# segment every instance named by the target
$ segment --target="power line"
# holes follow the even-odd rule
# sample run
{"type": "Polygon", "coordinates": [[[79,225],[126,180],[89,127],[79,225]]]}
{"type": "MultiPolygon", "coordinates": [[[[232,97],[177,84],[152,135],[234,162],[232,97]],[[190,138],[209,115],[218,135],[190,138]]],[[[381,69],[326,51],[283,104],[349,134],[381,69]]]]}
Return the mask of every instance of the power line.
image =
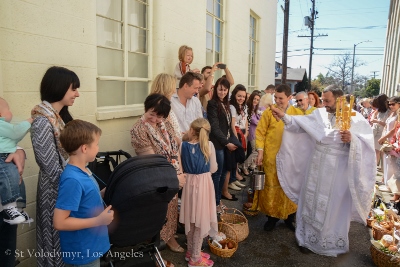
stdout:
{"type": "MultiPolygon", "coordinates": [[[[315,54],[314,52],[313,56],[330,56],[332,55],[343,56],[343,54],[332,53],[326,54],[315,54]]],[[[384,54],[355,54],[358,56],[381,56],[384,54]]],[[[292,57],[303,56],[310,55],[308,54],[300,54],[298,55],[288,55],[288,57],[292,57]]],[[[274,57],[277,58],[279,58],[279,56],[274,57]]]]}
{"type": "Polygon", "coordinates": [[[381,28],[385,28],[388,26],[384,25],[373,25],[371,26],[356,27],[352,26],[339,27],[333,28],[317,28],[315,29],[322,30],[333,30],[350,29],[368,29],[381,28]]]}

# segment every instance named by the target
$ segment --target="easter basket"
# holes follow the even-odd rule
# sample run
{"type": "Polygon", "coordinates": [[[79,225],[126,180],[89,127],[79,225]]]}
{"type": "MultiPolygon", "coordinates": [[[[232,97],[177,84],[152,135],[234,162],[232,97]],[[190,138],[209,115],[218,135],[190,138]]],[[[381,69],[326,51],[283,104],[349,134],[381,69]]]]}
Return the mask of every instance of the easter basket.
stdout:
{"type": "Polygon", "coordinates": [[[393,258],[393,255],[387,254],[380,250],[376,247],[373,245],[370,246],[371,257],[375,265],[379,267],[400,267],[400,259],[398,258],[393,258]]]}
{"type": "Polygon", "coordinates": [[[372,224],[372,233],[374,240],[381,240],[384,235],[391,235],[393,234],[393,230],[389,230],[385,229],[379,225],[377,221],[374,221],[372,224]]]}
{"type": "Polygon", "coordinates": [[[226,248],[220,248],[212,244],[212,242],[209,238],[208,242],[209,246],[211,252],[216,255],[224,258],[228,258],[232,256],[234,254],[238,247],[237,235],[236,232],[233,227],[228,224],[223,222],[219,222],[218,225],[218,231],[224,233],[226,236],[226,242],[232,242],[234,246],[234,247],[230,249],[226,248]]]}
{"type": "Polygon", "coordinates": [[[242,212],[234,208],[224,208],[224,213],[220,215],[221,221],[230,225],[231,225],[236,232],[237,236],[238,242],[240,242],[247,238],[249,234],[249,230],[248,221],[247,219],[242,212]]]}

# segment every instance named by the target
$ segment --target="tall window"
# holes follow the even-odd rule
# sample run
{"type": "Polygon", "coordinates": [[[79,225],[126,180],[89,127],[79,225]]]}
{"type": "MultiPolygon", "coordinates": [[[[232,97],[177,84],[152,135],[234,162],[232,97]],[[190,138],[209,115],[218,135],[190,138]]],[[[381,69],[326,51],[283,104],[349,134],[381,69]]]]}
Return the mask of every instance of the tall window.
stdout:
{"type": "Polygon", "coordinates": [[[96,24],[97,26],[97,68],[98,72],[97,83],[97,103],[98,107],[109,106],[122,106],[138,104],[143,104],[144,100],[148,94],[149,70],[149,63],[148,44],[149,38],[148,15],[148,5],[147,0],[97,0],[96,24]]]}
{"type": "Polygon", "coordinates": [[[257,19],[252,15],[250,15],[250,24],[249,45],[249,52],[248,73],[248,88],[250,92],[257,89],[256,78],[256,63],[257,43],[257,19]]]}
{"type": "Polygon", "coordinates": [[[222,61],[222,38],[223,22],[222,16],[223,4],[222,0],[207,0],[206,29],[206,64],[212,66],[216,62],[222,61]]]}

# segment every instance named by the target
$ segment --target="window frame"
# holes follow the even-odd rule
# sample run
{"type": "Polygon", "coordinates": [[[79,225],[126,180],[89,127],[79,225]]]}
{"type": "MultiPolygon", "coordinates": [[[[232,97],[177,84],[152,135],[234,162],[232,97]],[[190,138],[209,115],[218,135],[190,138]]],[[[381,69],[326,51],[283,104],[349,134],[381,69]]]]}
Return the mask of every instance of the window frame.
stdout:
{"type": "Polygon", "coordinates": [[[96,39],[96,54],[99,47],[114,50],[118,50],[123,52],[123,76],[115,76],[99,75],[97,64],[96,67],[96,93],[97,91],[97,81],[113,81],[124,82],[124,105],[102,106],[98,106],[98,93],[96,96],[96,103],[97,109],[96,116],[97,120],[104,120],[118,118],[137,116],[143,113],[143,103],[131,104],[127,104],[128,98],[128,82],[147,82],[147,93],[149,93],[152,74],[152,35],[152,20],[153,14],[152,10],[153,4],[153,0],[121,0],[122,16],[121,21],[116,20],[97,13],[96,9],[96,35],[98,30],[97,23],[97,17],[106,18],[121,23],[121,43],[122,47],[121,49],[104,46],[97,44],[97,36],[96,39]],[[129,53],[146,55],[148,60],[147,64],[148,68],[147,73],[147,78],[139,77],[129,77],[129,53]],[[134,1],[146,5],[146,28],[129,23],[128,16],[128,1],[134,1]],[[130,27],[138,28],[138,29],[146,31],[146,53],[129,51],[130,47],[129,44],[130,38],[129,31],[130,27]]]}
{"type": "MultiPolygon", "coordinates": [[[[206,65],[213,66],[216,62],[216,53],[220,53],[219,54],[219,62],[224,62],[224,44],[225,40],[224,36],[225,30],[225,19],[224,21],[225,9],[224,0],[211,0],[207,0],[206,5],[206,61],[206,65]],[[209,50],[207,46],[207,33],[210,33],[212,36],[212,50],[209,50]],[[210,16],[212,19],[212,32],[208,31],[207,22],[207,16],[210,16]],[[216,37],[220,37],[220,48],[219,46],[220,51],[216,52],[215,45],[216,41],[216,37]],[[219,3],[220,11],[220,18],[214,14],[215,10],[215,5],[219,3]],[[221,35],[217,35],[216,30],[216,21],[219,21],[220,25],[220,31],[221,35]],[[210,1],[213,3],[213,12],[208,11],[208,2],[210,1]],[[207,53],[212,52],[212,58],[213,63],[208,61],[207,53]]],[[[216,79],[223,75],[221,71],[216,71],[218,72],[214,74],[216,79]]]]}
{"type": "Polygon", "coordinates": [[[249,19],[250,17],[249,24],[249,52],[248,73],[248,91],[251,92],[255,90],[258,90],[258,57],[257,59],[258,53],[259,41],[258,39],[259,35],[258,33],[259,23],[259,18],[255,13],[251,11],[250,14],[249,19]],[[252,51],[254,55],[253,57],[254,61],[252,64],[251,60],[252,56],[252,51]],[[254,76],[254,84],[251,83],[252,76],[254,76]],[[254,21],[254,27],[252,27],[252,18],[254,21]],[[254,44],[254,51],[252,48],[252,44],[254,44]],[[254,72],[252,72],[252,67],[254,67],[254,72]],[[254,37],[252,34],[254,32],[254,37]],[[253,32],[252,30],[253,28],[254,30],[253,32]]]}

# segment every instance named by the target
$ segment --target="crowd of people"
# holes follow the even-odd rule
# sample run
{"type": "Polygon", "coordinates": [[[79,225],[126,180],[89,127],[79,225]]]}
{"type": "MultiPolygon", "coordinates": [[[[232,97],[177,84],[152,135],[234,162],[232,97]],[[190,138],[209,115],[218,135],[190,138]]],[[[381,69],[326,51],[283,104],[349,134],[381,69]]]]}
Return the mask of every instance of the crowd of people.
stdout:
{"type": "MultiPolygon", "coordinates": [[[[334,85],[324,88],[321,98],[314,92],[298,92],[294,95],[288,85],[268,85],[265,90],[249,92],[243,84],[237,84],[230,93],[234,80],[226,64],[218,62],[201,70],[189,68],[193,58],[193,49],[183,45],[179,50],[179,61],[173,74],[161,73],[154,78],[149,95],[144,102],[144,113],[131,128],[131,143],[136,155],[161,154],[174,166],[182,193],[179,206],[178,194],[169,202],[166,222],[159,235],[171,251],[184,254],[189,266],[214,266],[210,255],[201,251],[203,237],[216,235],[218,228],[217,215],[223,213],[226,206],[223,202],[239,200],[230,190],[243,190],[245,179],[257,165],[266,173],[264,189],[256,191],[250,209],[262,211],[267,216],[264,231],[272,231],[281,218],[295,234],[299,247],[323,255],[334,256],[349,251],[348,233],[351,220],[365,221],[375,180],[376,164],[380,164],[384,175],[383,183],[395,194],[393,201],[399,201],[400,195],[400,97],[388,97],[382,94],[372,99],[362,99],[356,102],[357,115],[351,117],[351,129],[342,131],[335,128],[336,99],[344,93],[334,85]],[[178,222],[183,224],[187,238],[187,249],[181,247],[175,239],[178,222]],[[214,75],[217,70],[223,70],[225,74],[214,82],[214,75]],[[310,154],[311,158],[301,157],[310,154]]],[[[103,205],[102,196],[105,190],[100,190],[86,164],[96,158],[101,130],[91,123],[73,119],[68,109],[79,95],[80,80],[74,72],[62,67],[51,67],[46,71],[40,86],[41,103],[32,108],[31,118],[15,126],[11,126],[12,113],[5,99],[0,98],[0,197],[4,220],[0,220],[0,248],[15,250],[17,224],[33,221],[25,211],[25,190],[22,178],[25,154],[17,145],[30,128],[33,149],[39,172],[37,192],[36,231],[37,250],[46,252],[69,251],[81,251],[84,256],[80,258],[55,253],[55,257],[37,257],[37,266],[100,266],[99,257],[85,256],[88,248],[102,256],[110,247],[106,227],[113,219],[112,207],[103,205]]],[[[7,266],[13,266],[15,259],[13,255],[0,259],[7,266]]],[[[172,262],[166,261],[166,266],[173,266],[172,262]]]]}

